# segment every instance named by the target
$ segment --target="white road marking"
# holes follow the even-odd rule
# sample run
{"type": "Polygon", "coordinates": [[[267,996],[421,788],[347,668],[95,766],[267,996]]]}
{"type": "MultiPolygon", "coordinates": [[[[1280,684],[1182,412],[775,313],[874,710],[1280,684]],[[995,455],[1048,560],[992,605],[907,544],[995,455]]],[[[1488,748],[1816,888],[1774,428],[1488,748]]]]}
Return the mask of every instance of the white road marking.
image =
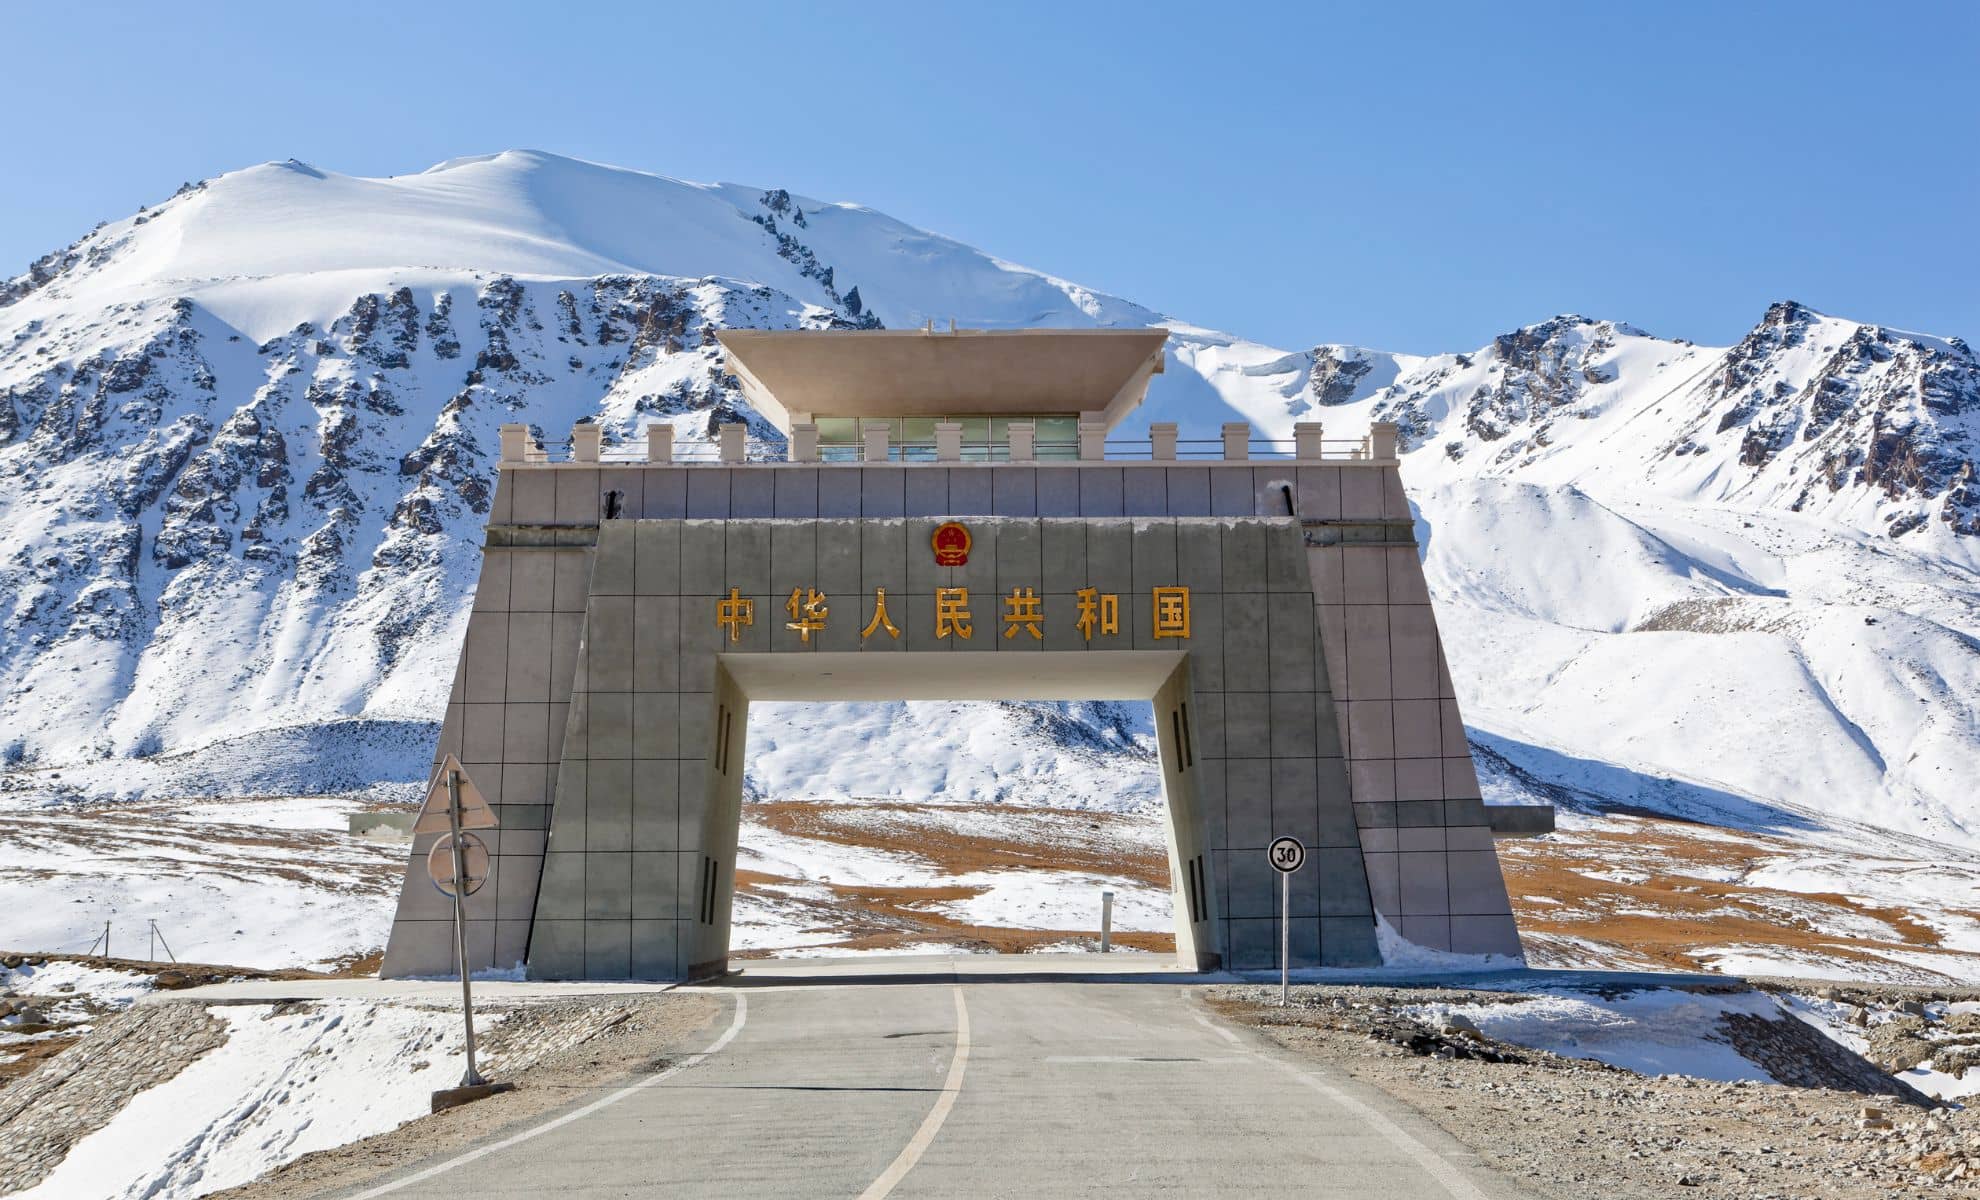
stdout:
{"type": "MultiPolygon", "coordinates": [[[[1292,1076],[1300,1082],[1360,1118],[1385,1139],[1416,1162],[1455,1200],[1486,1200],[1484,1194],[1452,1164],[1378,1110],[1287,1062],[1247,1045],[1246,1050],[1292,1076]]],[[[1216,1024],[1199,1012],[1191,1012],[1196,1021],[1231,1042],[1243,1045],[1243,1039],[1231,1031],[1216,1024]]]]}
{"type": "Polygon", "coordinates": [[[1228,1029],[1216,1024],[1200,1013],[1192,1012],[1192,1017],[1200,1024],[1228,1042],[1236,1044],[1241,1042],[1240,1037],[1228,1029]]]}
{"type": "Polygon", "coordinates": [[[1242,1063],[1250,1060],[1243,1057],[1207,1057],[1110,1055],[1052,1055],[1041,1059],[1044,1064],[1124,1064],[1165,1065],[1188,1064],[1193,1065],[1242,1063]]]}
{"type": "Polygon", "coordinates": [[[1391,1144],[1414,1160],[1455,1200],[1486,1200],[1484,1194],[1454,1166],[1381,1112],[1335,1087],[1289,1064],[1262,1054],[1263,1058],[1310,1088],[1359,1117],[1391,1144]]]}
{"type": "Polygon", "coordinates": [[[747,1005],[745,995],[739,991],[734,993],[735,1011],[730,1026],[703,1051],[690,1055],[662,1071],[573,1111],[489,1145],[466,1153],[401,1179],[385,1183],[356,1195],[350,1200],[370,1200],[434,1178],[446,1172],[489,1155],[509,1148],[588,1116],[700,1063],[723,1049],[739,1035],[746,1022],[747,1005]]]}
{"type": "Polygon", "coordinates": [[[917,1163],[940,1130],[959,1095],[970,1048],[970,1028],[963,990],[960,986],[954,986],[954,999],[957,1021],[953,1056],[940,1096],[910,1141],[882,1174],[860,1194],[858,1200],[881,1200],[889,1194],[917,1163]]]}

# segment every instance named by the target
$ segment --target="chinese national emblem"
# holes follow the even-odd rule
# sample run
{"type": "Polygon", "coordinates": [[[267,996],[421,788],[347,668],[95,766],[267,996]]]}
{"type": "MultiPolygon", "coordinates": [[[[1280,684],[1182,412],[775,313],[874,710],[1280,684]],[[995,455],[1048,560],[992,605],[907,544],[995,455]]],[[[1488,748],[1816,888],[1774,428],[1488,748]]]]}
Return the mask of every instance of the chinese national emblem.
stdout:
{"type": "Polygon", "coordinates": [[[931,540],[935,561],[938,566],[949,567],[961,566],[967,563],[972,540],[968,530],[962,523],[950,521],[939,526],[934,530],[931,540]]]}

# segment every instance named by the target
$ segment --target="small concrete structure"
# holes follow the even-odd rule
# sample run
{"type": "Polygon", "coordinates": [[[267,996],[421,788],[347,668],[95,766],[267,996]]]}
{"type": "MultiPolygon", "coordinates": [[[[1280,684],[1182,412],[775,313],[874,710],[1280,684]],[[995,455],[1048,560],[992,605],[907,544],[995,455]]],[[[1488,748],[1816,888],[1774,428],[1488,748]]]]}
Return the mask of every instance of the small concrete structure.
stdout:
{"type": "MultiPolygon", "coordinates": [[[[1153,704],[1166,806],[1177,954],[1185,967],[1267,968],[1278,954],[1277,886],[1264,847],[1287,834],[1308,845],[1308,866],[1292,878],[1291,954],[1294,966],[1378,966],[1377,916],[1411,941],[1439,950],[1519,956],[1519,943],[1415,545],[1392,426],[1334,445],[1310,424],[1282,447],[1227,425],[1216,443],[1187,443],[1163,426],[1142,455],[1106,459],[1104,434],[1138,403],[1162,360],[1163,330],[980,333],[723,333],[750,399],[790,435],[788,462],[746,461],[739,426],[724,431],[721,455],[684,455],[667,436],[650,436],[646,462],[541,462],[524,435],[507,428],[477,593],[436,757],[456,753],[500,817],[490,881],[470,909],[469,956],[476,967],[525,964],[532,979],[684,979],[725,968],[751,699],[1131,699],[1153,704]]],[[[389,978],[452,973],[449,908],[424,877],[428,836],[416,840],[382,974],[389,978]]]]}

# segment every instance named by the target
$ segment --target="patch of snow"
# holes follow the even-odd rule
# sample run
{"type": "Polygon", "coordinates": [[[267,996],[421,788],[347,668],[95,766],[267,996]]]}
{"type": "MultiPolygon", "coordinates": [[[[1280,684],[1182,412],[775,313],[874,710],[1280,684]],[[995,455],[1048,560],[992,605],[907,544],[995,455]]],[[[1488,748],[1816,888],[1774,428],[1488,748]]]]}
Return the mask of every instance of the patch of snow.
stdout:
{"type": "Polygon", "coordinates": [[[60,1016],[58,1005],[69,999],[88,999],[106,1008],[124,1008],[154,991],[154,978],[150,975],[110,968],[96,967],[72,960],[52,960],[39,965],[0,969],[0,988],[36,998],[37,1007],[60,1016]]]}
{"type": "Polygon", "coordinates": [[[1173,901],[1169,891],[1076,872],[1031,870],[974,872],[948,878],[949,886],[985,889],[968,898],[938,902],[933,908],[959,921],[987,927],[1036,930],[1091,929],[1097,938],[1100,925],[1103,889],[1114,891],[1113,928],[1121,932],[1169,932],[1173,927],[1173,901]]]}
{"type": "MultiPolygon", "coordinates": [[[[82,1139],[50,1176],[17,1200],[60,1200],[84,1196],[113,1200],[181,1200],[243,1184],[294,1158],[384,1132],[428,1111],[431,1091],[458,1083],[461,1071],[459,1020],[448,1021],[444,1011],[327,1000],[283,1013],[268,1005],[223,1006],[207,1010],[229,1023],[229,1039],[168,1081],[138,1094],[109,1124],[82,1139]]],[[[482,1017],[476,1029],[492,1028],[498,1017],[482,1017]]]]}
{"type": "Polygon", "coordinates": [[[1436,1026],[1456,1015],[1464,1016],[1489,1038],[1571,1057],[1593,1059],[1645,1075],[1678,1074],[1710,1080],[1776,1082],[1764,1069],[1739,1054],[1720,1032],[1720,1018],[1735,1013],[1776,1020],[1782,1017],[1780,1006],[1763,993],[1704,994],[1656,987],[1607,998],[1582,993],[1546,992],[1516,1002],[1500,1004],[1429,1004],[1409,1007],[1403,1011],[1436,1026]]]}
{"type": "Polygon", "coordinates": [[[1375,916],[1378,948],[1384,968],[1433,974],[1464,973],[1516,969],[1524,965],[1518,959],[1496,954],[1462,954],[1425,947],[1406,938],[1379,913],[1375,916]]]}

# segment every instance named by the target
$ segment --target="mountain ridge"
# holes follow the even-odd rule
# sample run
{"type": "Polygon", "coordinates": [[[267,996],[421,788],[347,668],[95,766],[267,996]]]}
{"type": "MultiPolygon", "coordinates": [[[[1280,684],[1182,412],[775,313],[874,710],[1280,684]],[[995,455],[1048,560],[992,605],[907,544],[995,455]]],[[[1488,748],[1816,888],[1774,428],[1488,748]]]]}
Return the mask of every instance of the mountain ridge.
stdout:
{"type": "MultiPolygon", "coordinates": [[[[1124,433],[1167,419],[1200,431],[1240,418],[1272,438],[1311,418],[1348,437],[1380,418],[1400,422],[1431,582],[1459,637],[1449,647],[1469,716],[1496,738],[1580,750],[1638,772],[1711,778],[1758,799],[1806,802],[1832,777],[1850,788],[1828,810],[1912,830],[1980,827],[1944,771],[1977,752],[1974,444],[1980,433],[1980,368],[1964,340],[1900,333],[1778,302],[1735,347],[1712,348],[1570,313],[1522,327],[1463,354],[1407,355],[1328,343],[1290,352],[1198,327],[853,206],[734,184],[697,184],[534,152],[504,152],[376,181],[272,163],[214,178],[49,255],[0,288],[0,587],[14,601],[0,616],[0,788],[24,797],[142,795],[171,774],[131,768],[144,786],[118,783],[118,769],[268,732],[429,721],[439,709],[462,626],[499,424],[528,419],[551,438],[589,417],[616,443],[661,420],[693,439],[732,419],[776,440],[721,371],[718,328],[908,328],[954,316],[970,327],[1169,325],[1171,362],[1124,433]],[[1702,751],[1652,735],[1691,719],[1659,699],[1626,738],[1579,714],[1668,657],[1719,672],[1736,645],[1738,704],[1690,692],[1697,680],[1660,681],[1733,731],[1778,737],[1769,704],[1806,737],[1854,747],[1798,766],[1701,727],[1702,751]],[[485,261],[457,266],[387,264],[414,253],[485,261]]],[[[417,776],[402,755],[373,749],[381,785],[417,776]]],[[[782,765],[778,787],[831,777],[826,764],[782,765]]]]}

